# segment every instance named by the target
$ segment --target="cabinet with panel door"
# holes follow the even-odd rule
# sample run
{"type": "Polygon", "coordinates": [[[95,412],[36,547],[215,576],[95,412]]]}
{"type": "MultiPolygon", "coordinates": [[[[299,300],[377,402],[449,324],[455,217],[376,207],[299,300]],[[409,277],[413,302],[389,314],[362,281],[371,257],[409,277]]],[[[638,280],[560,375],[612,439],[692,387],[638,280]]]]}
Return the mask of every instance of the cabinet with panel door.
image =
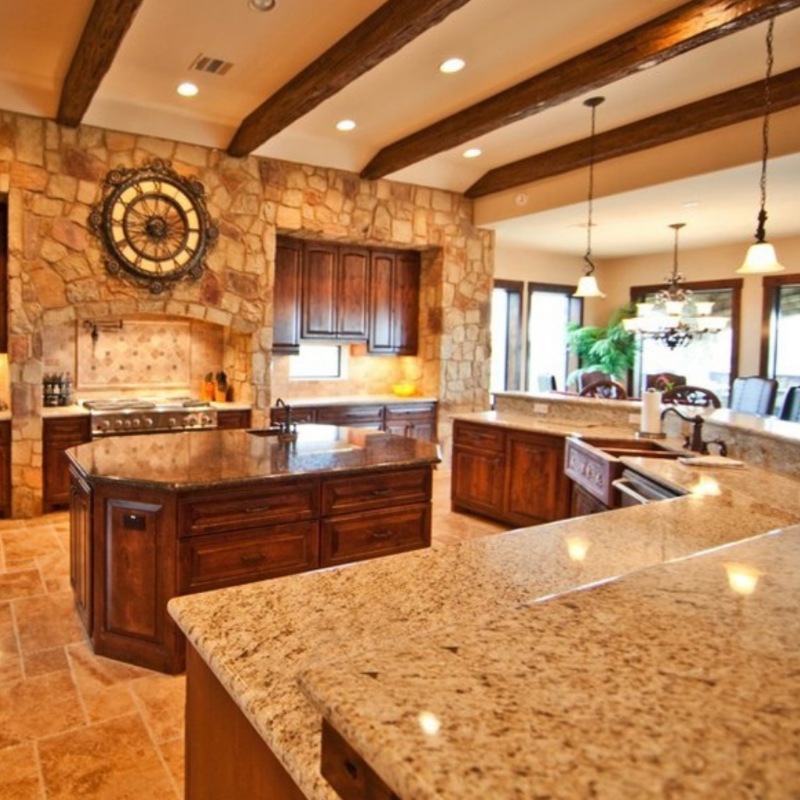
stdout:
{"type": "Polygon", "coordinates": [[[420,263],[419,254],[411,251],[372,251],[370,255],[370,311],[368,349],[369,353],[382,354],[415,355],[418,349],[418,336],[420,263]]]}
{"type": "Polygon", "coordinates": [[[364,341],[367,337],[367,302],[369,254],[366,249],[345,245],[339,245],[323,242],[304,242],[303,249],[302,276],[301,338],[364,341]]]}
{"type": "Polygon", "coordinates": [[[0,422],[0,515],[7,517],[12,517],[11,478],[11,424],[10,420],[4,420],[0,422]]]}
{"type": "Polygon", "coordinates": [[[252,412],[250,408],[241,408],[239,409],[217,409],[217,427],[220,429],[251,428],[252,412]]]}
{"type": "Polygon", "coordinates": [[[530,525],[567,518],[569,509],[568,481],[563,473],[563,437],[536,433],[492,425],[456,420],[454,424],[451,487],[452,510],[474,512],[501,522],[517,525],[530,525]]]}
{"type": "Polygon", "coordinates": [[[67,449],[89,441],[91,437],[91,424],[89,415],[77,415],[60,417],[47,417],[43,419],[43,453],[42,457],[43,479],[43,513],[67,507],[70,501],[70,484],[69,465],[65,455],[67,449]]]}
{"type": "Polygon", "coordinates": [[[273,288],[273,352],[290,355],[299,353],[300,337],[300,317],[302,274],[302,241],[278,236],[276,244],[275,269],[273,288]]]}

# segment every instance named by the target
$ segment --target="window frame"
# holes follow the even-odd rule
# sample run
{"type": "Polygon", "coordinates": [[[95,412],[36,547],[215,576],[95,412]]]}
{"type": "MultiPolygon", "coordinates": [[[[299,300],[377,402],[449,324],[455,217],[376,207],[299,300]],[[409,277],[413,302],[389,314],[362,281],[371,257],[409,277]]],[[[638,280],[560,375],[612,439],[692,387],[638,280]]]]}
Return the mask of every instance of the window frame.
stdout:
{"type": "Polygon", "coordinates": [[[800,273],[792,273],[788,274],[762,276],[762,309],[759,372],[760,376],[768,378],[775,376],[770,374],[771,336],[771,323],[772,313],[776,309],[780,294],[778,290],[785,285],[800,285],[800,273]]]}
{"type": "Polygon", "coordinates": [[[502,279],[493,279],[493,289],[502,289],[509,293],[518,294],[520,311],[517,334],[520,346],[520,350],[515,364],[512,358],[512,349],[510,345],[510,331],[506,331],[506,385],[503,391],[520,391],[523,384],[523,365],[527,352],[527,345],[524,334],[525,328],[526,313],[524,305],[525,299],[524,289],[526,284],[522,281],[502,279]],[[516,385],[517,389],[509,388],[509,384],[516,385]]]}

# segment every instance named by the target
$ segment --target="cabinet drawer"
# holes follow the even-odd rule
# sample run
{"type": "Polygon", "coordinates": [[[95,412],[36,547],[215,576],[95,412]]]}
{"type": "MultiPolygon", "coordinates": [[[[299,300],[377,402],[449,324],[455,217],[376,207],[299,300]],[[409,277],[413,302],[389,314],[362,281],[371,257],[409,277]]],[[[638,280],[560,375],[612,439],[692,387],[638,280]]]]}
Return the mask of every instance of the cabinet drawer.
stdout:
{"type": "Polygon", "coordinates": [[[487,426],[472,425],[456,422],[454,429],[453,445],[470,447],[482,450],[490,450],[496,452],[502,452],[504,448],[504,431],[498,428],[487,426]]]}
{"type": "Polygon", "coordinates": [[[330,424],[346,426],[351,425],[363,425],[372,424],[379,427],[383,420],[383,405],[356,405],[354,406],[337,406],[319,407],[317,414],[317,422],[321,424],[330,424]]]}
{"type": "Polygon", "coordinates": [[[330,724],[326,719],[322,722],[321,773],[343,800],[400,800],[399,796],[392,791],[369,766],[360,755],[330,724]]]}
{"type": "Polygon", "coordinates": [[[317,481],[290,481],[276,483],[256,489],[238,489],[225,492],[215,492],[213,499],[204,499],[197,493],[180,498],[178,520],[180,536],[230,532],[283,522],[293,522],[316,518],[319,512],[319,485],[317,481]]]}
{"type": "Polygon", "coordinates": [[[355,514],[323,520],[321,527],[321,566],[328,566],[425,547],[430,544],[430,505],[422,504],[359,514],[355,514]]]}
{"type": "Polygon", "coordinates": [[[436,407],[434,403],[409,403],[405,404],[386,405],[386,422],[407,420],[410,417],[418,417],[422,419],[434,417],[436,407]]]}
{"type": "Polygon", "coordinates": [[[226,429],[247,428],[251,426],[251,409],[236,409],[234,410],[218,410],[217,415],[217,424],[219,429],[226,429]]]}
{"type": "Polygon", "coordinates": [[[56,444],[68,447],[90,441],[90,416],[80,416],[43,419],[43,438],[46,443],[56,444]]]}
{"type": "Polygon", "coordinates": [[[189,538],[183,541],[180,548],[181,568],[181,592],[199,591],[300,572],[316,568],[319,560],[318,522],[313,521],[269,527],[263,530],[232,534],[220,534],[189,538]]]}
{"type": "Polygon", "coordinates": [[[324,516],[339,513],[347,513],[412,503],[429,501],[431,494],[431,478],[430,471],[425,469],[414,469],[344,478],[336,478],[323,481],[322,496],[322,510],[324,516]]]}
{"type": "MultiPolygon", "coordinates": [[[[318,410],[314,407],[291,407],[291,419],[293,423],[301,424],[302,423],[313,423],[317,421],[316,416],[318,410]]],[[[270,411],[270,420],[272,424],[277,424],[284,423],[286,419],[285,409],[282,407],[273,407],[270,411]]]]}

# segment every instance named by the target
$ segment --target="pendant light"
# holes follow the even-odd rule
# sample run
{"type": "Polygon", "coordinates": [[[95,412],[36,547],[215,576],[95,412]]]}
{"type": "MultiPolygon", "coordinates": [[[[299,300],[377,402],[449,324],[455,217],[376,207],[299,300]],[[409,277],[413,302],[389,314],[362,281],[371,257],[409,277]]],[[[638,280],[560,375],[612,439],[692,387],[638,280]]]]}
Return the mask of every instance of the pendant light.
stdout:
{"type": "Polygon", "coordinates": [[[769,22],[766,39],[767,61],[767,67],[764,85],[764,116],[762,130],[762,157],[760,183],[760,210],[758,216],[758,223],[755,236],[757,242],[749,247],[743,265],[736,271],[740,274],[758,274],[773,273],[783,271],[784,267],[778,262],[774,247],[765,240],[765,226],[767,215],[765,207],[766,203],[766,174],[768,155],[769,133],[769,120],[771,101],[770,82],[773,66],[773,40],[774,16],[769,22]]]}
{"type": "Polygon", "coordinates": [[[591,258],[593,197],[595,129],[596,108],[604,101],[605,97],[597,96],[585,100],[583,104],[591,109],[591,124],[588,198],[587,245],[583,260],[586,265],[584,274],[580,279],[573,296],[585,298],[592,297],[604,298],[606,295],[600,291],[594,274],[595,266],[591,258]]]}

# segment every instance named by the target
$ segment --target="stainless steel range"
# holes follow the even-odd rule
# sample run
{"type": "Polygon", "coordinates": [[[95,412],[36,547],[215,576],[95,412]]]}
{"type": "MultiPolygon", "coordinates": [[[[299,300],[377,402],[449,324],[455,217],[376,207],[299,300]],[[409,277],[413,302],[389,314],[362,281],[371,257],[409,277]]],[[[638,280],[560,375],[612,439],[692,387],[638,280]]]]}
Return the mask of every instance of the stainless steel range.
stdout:
{"type": "Polygon", "coordinates": [[[171,398],[169,399],[113,399],[84,401],[83,405],[91,411],[91,432],[93,438],[106,436],[205,429],[217,428],[217,411],[208,402],[186,398],[171,398]]]}

